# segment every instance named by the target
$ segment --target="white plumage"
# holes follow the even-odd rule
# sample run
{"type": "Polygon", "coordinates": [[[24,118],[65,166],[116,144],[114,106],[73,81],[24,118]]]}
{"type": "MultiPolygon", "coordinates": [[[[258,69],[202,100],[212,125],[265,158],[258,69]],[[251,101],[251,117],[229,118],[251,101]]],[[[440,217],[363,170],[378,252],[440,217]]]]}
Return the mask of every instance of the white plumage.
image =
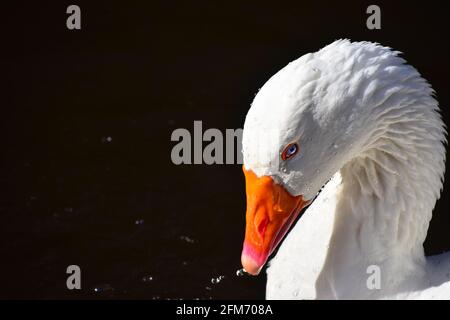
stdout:
{"type": "Polygon", "coordinates": [[[445,130],[431,86],[394,51],[373,43],[338,40],[315,53],[307,54],[289,64],[267,81],[255,98],[246,118],[243,135],[244,166],[259,176],[270,176],[292,194],[312,200],[324,184],[325,187],[288,235],[268,268],[267,299],[312,299],[421,298],[450,298],[450,254],[425,259],[423,246],[434,206],[440,195],[445,167],[445,130]],[[280,161],[281,148],[296,140],[301,148],[298,156],[288,161],[280,161]],[[368,289],[368,267],[373,265],[379,267],[381,278],[381,289],[368,289]]]}

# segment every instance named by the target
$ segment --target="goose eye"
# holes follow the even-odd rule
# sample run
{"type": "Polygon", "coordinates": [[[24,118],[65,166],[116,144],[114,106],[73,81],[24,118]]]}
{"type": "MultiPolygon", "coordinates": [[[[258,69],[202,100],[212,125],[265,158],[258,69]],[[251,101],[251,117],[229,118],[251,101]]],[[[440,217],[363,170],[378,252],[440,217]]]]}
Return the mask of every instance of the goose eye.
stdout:
{"type": "Polygon", "coordinates": [[[299,148],[299,147],[297,143],[292,143],[288,145],[287,145],[283,151],[281,156],[282,160],[286,160],[292,157],[298,152],[299,148]]]}

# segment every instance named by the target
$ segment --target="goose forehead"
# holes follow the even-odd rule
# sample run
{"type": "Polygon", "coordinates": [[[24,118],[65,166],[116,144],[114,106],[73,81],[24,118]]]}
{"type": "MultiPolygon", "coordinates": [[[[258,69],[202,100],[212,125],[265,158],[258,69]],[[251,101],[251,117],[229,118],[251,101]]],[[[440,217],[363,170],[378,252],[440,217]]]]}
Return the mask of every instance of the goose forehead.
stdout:
{"type": "Polygon", "coordinates": [[[296,72],[292,72],[292,66],[287,66],[287,71],[283,69],[266,83],[257,94],[247,115],[244,126],[243,141],[244,165],[251,167],[266,167],[274,168],[278,167],[279,154],[286,144],[297,139],[308,130],[308,124],[303,123],[305,118],[309,118],[308,113],[309,108],[312,104],[312,92],[303,90],[305,83],[300,77],[295,77],[296,72]]]}
{"type": "Polygon", "coordinates": [[[314,94],[314,89],[316,88],[317,82],[321,77],[321,73],[310,66],[295,61],[282,69],[267,81],[256,95],[251,108],[260,112],[265,111],[272,111],[273,115],[282,118],[284,112],[291,112],[293,108],[300,109],[307,106],[314,94]]]}
{"type": "Polygon", "coordinates": [[[274,134],[274,131],[283,131],[297,124],[297,121],[301,116],[313,103],[313,92],[305,92],[299,89],[301,84],[292,85],[296,79],[289,79],[284,86],[278,87],[278,83],[270,82],[266,83],[256,96],[248,113],[246,118],[244,130],[251,131],[249,130],[268,131],[274,134]]]}

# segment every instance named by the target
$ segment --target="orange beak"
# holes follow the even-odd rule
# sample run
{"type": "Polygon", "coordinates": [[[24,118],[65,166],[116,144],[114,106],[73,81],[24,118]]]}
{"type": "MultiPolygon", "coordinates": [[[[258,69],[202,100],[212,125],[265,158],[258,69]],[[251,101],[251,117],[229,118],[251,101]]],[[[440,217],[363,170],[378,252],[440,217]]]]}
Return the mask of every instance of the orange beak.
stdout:
{"type": "Polygon", "coordinates": [[[288,193],[285,188],[278,184],[276,184],[272,178],[268,176],[257,177],[252,171],[247,170],[243,167],[246,183],[246,197],[247,201],[246,222],[246,228],[245,237],[241,259],[242,265],[247,272],[253,275],[257,275],[265,264],[269,256],[277,247],[300,212],[308,203],[302,196],[293,196],[288,193]]]}

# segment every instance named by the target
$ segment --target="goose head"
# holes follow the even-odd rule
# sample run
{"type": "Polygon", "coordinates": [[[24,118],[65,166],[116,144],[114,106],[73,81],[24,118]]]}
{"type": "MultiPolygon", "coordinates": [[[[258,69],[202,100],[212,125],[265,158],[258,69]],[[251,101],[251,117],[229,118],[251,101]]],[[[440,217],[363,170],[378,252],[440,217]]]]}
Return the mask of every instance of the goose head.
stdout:
{"type": "Polygon", "coordinates": [[[241,259],[244,269],[252,275],[258,274],[270,255],[277,247],[304,207],[310,203],[328,180],[348,161],[364,151],[380,126],[375,110],[377,96],[375,88],[398,80],[389,76],[391,65],[403,65],[403,60],[387,48],[370,43],[352,43],[346,40],[340,40],[315,53],[307,54],[286,66],[268,80],[256,95],[246,117],[243,132],[243,154],[247,204],[245,237],[241,259]]]}

